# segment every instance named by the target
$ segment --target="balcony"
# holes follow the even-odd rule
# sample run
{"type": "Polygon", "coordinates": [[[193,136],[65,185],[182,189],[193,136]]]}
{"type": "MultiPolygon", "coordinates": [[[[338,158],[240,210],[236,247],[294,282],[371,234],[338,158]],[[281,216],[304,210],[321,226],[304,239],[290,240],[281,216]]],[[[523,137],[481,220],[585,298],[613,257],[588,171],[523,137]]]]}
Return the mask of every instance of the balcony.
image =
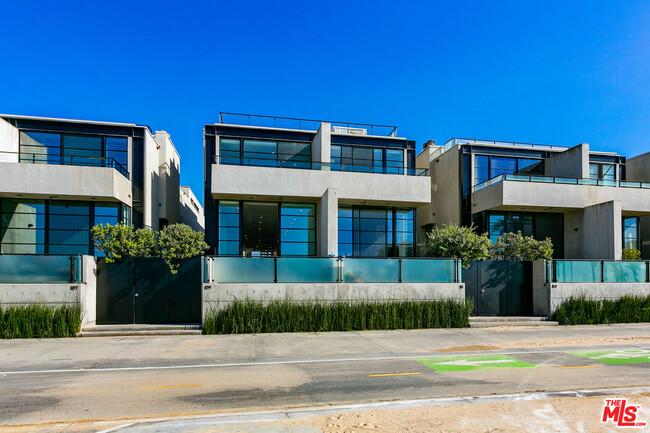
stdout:
{"type": "Polygon", "coordinates": [[[473,197],[472,213],[476,213],[492,209],[515,209],[519,210],[526,207],[535,208],[581,209],[590,206],[615,200],[620,201],[623,210],[644,213],[650,213],[650,183],[609,180],[584,179],[561,177],[507,174],[503,174],[472,187],[473,197]]]}

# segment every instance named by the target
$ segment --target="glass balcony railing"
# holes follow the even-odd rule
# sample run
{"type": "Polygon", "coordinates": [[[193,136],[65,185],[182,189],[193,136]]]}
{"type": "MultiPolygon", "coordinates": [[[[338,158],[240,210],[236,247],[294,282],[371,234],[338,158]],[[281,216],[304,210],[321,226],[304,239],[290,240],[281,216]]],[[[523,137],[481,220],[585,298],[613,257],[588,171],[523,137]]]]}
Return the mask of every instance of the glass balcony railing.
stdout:
{"type": "Polygon", "coordinates": [[[80,156],[74,155],[44,154],[20,152],[3,152],[0,152],[0,162],[15,162],[37,164],[58,165],[77,166],[100,167],[107,167],[115,169],[129,180],[129,172],[126,166],[123,165],[113,158],[109,157],[80,156]]]}
{"type": "Polygon", "coordinates": [[[0,283],[9,284],[61,283],[77,283],[82,281],[82,256],[59,256],[13,255],[0,255],[0,283]]]}
{"type": "Polygon", "coordinates": [[[547,281],[562,283],[643,283],[650,282],[649,276],[650,262],[644,261],[598,261],[576,260],[556,260],[551,262],[547,262],[547,281]]]}
{"type": "Polygon", "coordinates": [[[260,258],[226,257],[213,256],[204,258],[204,283],[211,283],[455,283],[461,281],[460,261],[456,259],[400,258],[340,258],[294,257],[260,258]]]}
{"type": "Polygon", "coordinates": [[[538,144],[515,142],[484,140],[477,139],[457,138],[452,138],[445,143],[444,148],[444,152],[458,145],[466,144],[479,145],[492,145],[512,147],[527,147],[532,148],[555,149],[562,151],[569,149],[569,147],[565,146],[552,145],[538,144]]]}
{"type": "Polygon", "coordinates": [[[332,171],[385,174],[419,176],[429,176],[429,169],[407,168],[391,166],[382,166],[363,164],[345,164],[329,162],[319,162],[303,160],[285,160],[258,155],[256,156],[239,158],[239,157],[214,156],[213,161],[214,164],[266,167],[332,171]]]}
{"type": "Polygon", "coordinates": [[[650,183],[646,182],[633,182],[613,180],[603,179],[587,179],[549,176],[511,174],[502,174],[472,187],[472,193],[501,182],[506,181],[526,182],[545,183],[598,186],[609,187],[636,188],[643,189],[650,189],[650,183]]]}

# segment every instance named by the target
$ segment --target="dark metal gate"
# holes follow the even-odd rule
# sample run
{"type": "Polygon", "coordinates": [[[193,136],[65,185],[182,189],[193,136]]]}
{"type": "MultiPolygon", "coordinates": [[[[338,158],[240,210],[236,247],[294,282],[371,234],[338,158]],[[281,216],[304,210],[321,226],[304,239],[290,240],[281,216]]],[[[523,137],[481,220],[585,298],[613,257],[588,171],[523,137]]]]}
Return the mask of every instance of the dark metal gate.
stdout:
{"type": "Polygon", "coordinates": [[[182,261],[177,274],[171,274],[167,265],[161,259],[153,258],[148,259],[130,258],[109,264],[102,258],[98,259],[97,270],[97,324],[146,324],[201,323],[201,267],[200,256],[182,261]]]}
{"type": "Polygon", "coordinates": [[[465,287],[466,299],[474,299],[474,309],[473,314],[481,316],[497,315],[502,316],[533,315],[532,276],[532,262],[510,261],[474,261],[468,269],[463,269],[462,276],[465,287]]]}

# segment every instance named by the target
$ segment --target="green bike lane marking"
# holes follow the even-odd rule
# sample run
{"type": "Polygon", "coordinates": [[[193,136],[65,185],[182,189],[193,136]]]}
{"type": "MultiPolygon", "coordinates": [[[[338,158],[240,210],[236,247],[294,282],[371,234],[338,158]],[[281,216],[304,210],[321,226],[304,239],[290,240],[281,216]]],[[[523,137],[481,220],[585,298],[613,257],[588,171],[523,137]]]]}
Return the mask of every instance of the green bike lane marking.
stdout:
{"type": "Polygon", "coordinates": [[[618,350],[605,350],[586,352],[570,352],[570,354],[612,365],[645,363],[650,363],[650,350],[646,349],[622,349],[618,350]]]}
{"type": "Polygon", "coordinates": [[[470,356],[456,356],[438,357],[416,358],[414,359],[432,369],[439,372],[460,371],[489,370],[503,368],[519,368],[536,367],[535,365],[504,355],[474,355],[470,356]]]}

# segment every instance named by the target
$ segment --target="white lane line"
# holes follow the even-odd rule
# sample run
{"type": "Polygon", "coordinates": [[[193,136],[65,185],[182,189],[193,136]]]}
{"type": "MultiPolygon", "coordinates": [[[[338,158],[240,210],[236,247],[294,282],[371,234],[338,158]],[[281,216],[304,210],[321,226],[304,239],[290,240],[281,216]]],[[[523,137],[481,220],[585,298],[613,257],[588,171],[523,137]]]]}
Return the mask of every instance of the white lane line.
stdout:
{"type": "MultiPolygon", "coordinates": [[[[450,356],[471,356],[478,355],[484,351],[476,351],[471,355],[466,352],[457,352],[464,355],[454,355],[452,351],[443,355],[439,352],[427,353],[419,353],[410,355],[396,356],[370,357],[334,358],[326,359],[306,359],[256,362],[216,363],[181,365],[148,366],[134,367],[107,367],[85,368],[30,370],[0,371],[0,375],[52,374],[65,373],[92,372],[131,371],[187,369],[227,367],[262,366],[277,365],[309,364],[326,363],[353,362],[395,360],[411,360],[419,358],[446,358],[450,356]]],[[[558,353],[569,354],[566,350],[555,350],[515,351],[511,352],[497,351],[489,351],[489,355],[505,355],[515,357],[522,354],[541,354],[558,353]]],[[[596,349],[588,348],[584,350],[598,350],[596,349]]]]}

